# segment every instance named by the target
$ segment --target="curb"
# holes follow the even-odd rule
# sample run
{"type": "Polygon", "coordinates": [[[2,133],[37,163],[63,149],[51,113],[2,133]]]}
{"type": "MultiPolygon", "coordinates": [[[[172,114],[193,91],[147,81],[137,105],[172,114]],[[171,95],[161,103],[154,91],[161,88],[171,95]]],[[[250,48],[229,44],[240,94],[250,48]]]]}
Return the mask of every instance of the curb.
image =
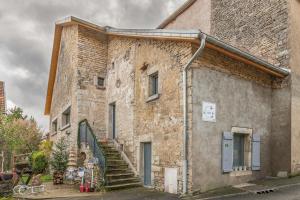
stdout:
{"type": "Polygon", "coordinates": [[[224,195],[215,196],[203,198],[194,199],[197,200],[208,200],[220,198],[229,197],[239,196],[242,195],[249,194],[249,192],[242,192],[238,193],[224,195]]]}
{"type": "MultiPolygon", "coordinates": [[[[221,198],[231,197],[243,195],[250,194],[252,193],[250,192],[246,191],[248,192],[243,192],[231,194],[225,195],[214,196],[205,198],[199,198],[194,200],[209,200],[221,198]]],[[[296,183],[294,184],[290,184],[278,186],[273,186],[272,189],[277,190],[286,188],[296,186],[300,186],[300,183],[296,183]]]]}
{"type": "Polygon", "coordinates": [[[28,199],[35,200],[54,199],[71,198],[89,197],[93,197],[101,195],[103,195],[103,193],[96,193],[92,194],[85,194],[87,195],[83,194],[79,195],[78,194],[70,195],[54,196],[49,196],[45,197],[39,196],[27,196],[13,195],[13,198],[16,199],[28,199]]]}

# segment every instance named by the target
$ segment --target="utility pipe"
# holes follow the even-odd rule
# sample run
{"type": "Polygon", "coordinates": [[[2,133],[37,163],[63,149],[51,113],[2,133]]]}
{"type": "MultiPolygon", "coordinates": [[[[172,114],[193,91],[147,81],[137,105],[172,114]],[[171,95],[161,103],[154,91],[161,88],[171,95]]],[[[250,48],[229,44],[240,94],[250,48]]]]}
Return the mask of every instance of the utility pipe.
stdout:
{"type": "Polygon", "coordinates": [[[183,130],[183,194],[186,194],[187,192],[187,185],[188,164],[187,157],[188,147],[187,138],[188,140],[187,127],[187,117],[188,119],[187,112],[187,73],[190,67],[190,66],[197,57],[201,55],[205,47],[206,41],[206,35],[200,32],[199,37],[200,40],[201,38],[201,43],[199,48],[198,49],[191,58],[188,62],[183,68],[183,113],[184,117],[183,121],[184,125],[183,130]]]}

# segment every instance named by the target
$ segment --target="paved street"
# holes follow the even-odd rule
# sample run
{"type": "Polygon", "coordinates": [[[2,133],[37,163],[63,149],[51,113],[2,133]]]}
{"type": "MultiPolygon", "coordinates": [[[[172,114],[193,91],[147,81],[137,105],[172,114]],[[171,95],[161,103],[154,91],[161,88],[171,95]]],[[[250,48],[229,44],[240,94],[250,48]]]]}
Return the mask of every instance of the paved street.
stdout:
{"type": "Polygon", "coordinates": [[[292,186],[287,188],[283,188],[272,193],[266,194],[254,195],[256,194],[251,194],[239,196],[224,198],[219,198],[217,199],[228,200],[255,200],[253,199],[258,200],[300,200],[300,187],[299,185],[297,186],[292,186]]]}
{"type": "Polygon", "coordinates": [[[176,195],[168,194],[167,193],[159,192],[147,189],[140,187],[142,188],[138,188],[126,190],[122,190],[114,192],[109,192],[101,196],[80,197],[74,198],[75,197],[69,198],[62,198],[60,199],[67,200],[177,200],[180,198],[176,195]]]}

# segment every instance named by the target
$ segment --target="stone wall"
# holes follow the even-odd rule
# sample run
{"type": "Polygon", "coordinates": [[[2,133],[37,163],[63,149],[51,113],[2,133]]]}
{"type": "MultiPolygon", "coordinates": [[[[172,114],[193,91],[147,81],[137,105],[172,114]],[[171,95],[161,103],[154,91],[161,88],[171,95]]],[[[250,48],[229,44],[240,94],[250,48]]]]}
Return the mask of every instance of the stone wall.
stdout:
{"type": "Polygon", "coordinates": [[[107,77],[108,83],[107,87],[109,92],[107,94],[108,104],[115,103],[116,107],[116,118],[117,140],[119,144],[123,145],[124,151],[142,178],[143,174],[142,167],[142,159],[141,155],[143,142],[152,142],[152,178],[153,186],[160,190],[164,190],[164,167],[173,167],[178,169],[178,191],[180,191],[182,184],[182,115],[182,77],[181,68],[187,61],[191,53],[191,46],[187,43],[170,42],[166,41],[127,39],[116,37],[112,37],[109,42],[108,69],[107,77]],[[148,102],[149,73],[158,72],[159,76],[159,98],[148,102]]]}
{"type": "Polygon", "coordinates": [[[289,0],[290,17],[290,21],[289,44],[291,53],[290,62],[290,67],[292,71],[291,86],[292,84],[291,91],[291,132],[292,136],[291,137],[292,144],[291,145],[292,152],[291,153],[291,160],[292,164],[291,168],[291,172],[295,174],[300,174],[300,151],[299,147],[300,139],[300,126],[299,122],[300,104],[300,72],[300,42],[299,38],[300,32],[300,4],[299,0],[289,0]]]}
{"type": "Polygon", "coordinates": [[[85,119],[87,119],[93,130],[96,136],[100,138],[104,138],[106,134],[106,119],[107,115],[106,110],[106,87],[98,87],[96,83],[98,77],[106,78],[107,52],[107,38],[105,34],[79,26],[78,31],[78,50],[76,74],[76,91],[78,106],[78,121],[85,119]]]}
{"type": "MultiPolygon", "coordinates": [[[[106,110],[108,117],[110,114],[110,104],[114,103],[116,107],[116,130],[117,140],[119,143],[124,145],[124,151],[132,163],[134,160],[134,143],[133,145],[134,123],[133,119],[134,117],[134,107],[135,103],[134,92],[134,86],[135,74],[134,63],[136,40],[130,40],[122,38],[116,38],[112,37],[109,41],[107,76],[107,97],[106,110]]],[[[111,123],[112,125],[111,117],[107,121],[108,138],[112,138],[112,130],[111,123]]]]}
{"type": "Polygon", "coordinates": [[[214,36],[223,41],[263,59],[273,64],[288,67],[289,65],[289,56],[288,39],[289,23],[288,16],[289,18],[288,0],[269,0],[271,1],[255,0],[197,0],[197,1],[172,21],[164,28],[169,29],[199,29],[206,33],[214,36]]]}
{"type": "MultiPolygon", "coordinates": [[[[61,41],[60,46],[60,51],[58,60],[57,69],[54,87],[53,91],[53,95],[50,113],[50,128],[51,140],[55,141],[61,137],[65,137],[69,139],[70,144],[76,144],[77,138],[77,115],[74,113],[77,113],[77,109],[76,98],[75,94],[76,88],[76,65],[78,33],[76,24],[72,26],[64,27],[62,31],[61,41]],[[62,113],[71,105],[71,121],[70,126],[66,127],[62,127],[62,113]],[[55,134],[52,129],[52,121],[57,119],[58,126],[57,127],[58,131],[55,134]]],[[[76,147],[76,145],[73,146],[76,147]]]]}
{"type": "Polygon", "coordinates": [[[166,29],[199,29],[204,32],[208,34],[210,34],[211,30],[211,4],[212,0],[198,0],[190,6],[187,10],[177,17],[164,27],[166,29]]]}
{"type": "Polygon", "coordinates": [[[273,64],[288,67],[289,65],[288,60],[289,56],[288,45],[288,5],[287,0],[272,0],[268,1],[260,0],[261,1],[253,0],[213,0],[212,3],[211,34],[223,41],[259,57],[273,64]]]}
{"type": "Polygon", "coordinates": [[[193,190],[197,190],[204,191],[218,187],[222,187],[226,185],[236,184],[271,175],[271,161],[270,157],[271,153],[271,126],[272,120],[271,116],[272,88],[272,78],[268,75],[253,69],[253,67],[238,62],[224,56],[214,51],[206,49],[202,57],[193,64],[193,83],[192,87],[193,101],[193,121],[192,158],[192,176],[193,190]],[[225,131],[231,131],[233,127],[240,127],[250,129],[261,136],[261,171],[249,171],[239,175],[232,173],[222,173],[221,158],[222,160],[222,133],[225,131]],[[216,122],[206,122],[202,120],[202,101],[216,103],[216,122]]]}
{"type": "MultiPolygon", "coordinates": [[[[135,133],[134,142],[136,151],[136,155],[139,155],[141,148],[141,142],[152,142],[152,166],[154,185],[157,189],[164,190],[164,171],[166,167],[171,168],[177,168],[178,187],[178,191],[182,191],[182,162],[183,158],[182,151],[183,132],[182,81],[182,66],[187,63],[191,55],[191,44],[182,42],[178,42],[147,40],[142,40],[138,42],[135,62],[136,68],[135,73],[135,114],[134,118],[135,128],[135,133]],[[149,96],[149,81],[148,76],[154,72],[158,72],[159,89],[158,87],[159,98],[152,101],[147,101],[149,96]],[[147,68],[143,70],[140,69],[146,64],[147,68]]],[[[140,162],[141,158],[137,157],[137,169],[140,170],[140,162]]]]}

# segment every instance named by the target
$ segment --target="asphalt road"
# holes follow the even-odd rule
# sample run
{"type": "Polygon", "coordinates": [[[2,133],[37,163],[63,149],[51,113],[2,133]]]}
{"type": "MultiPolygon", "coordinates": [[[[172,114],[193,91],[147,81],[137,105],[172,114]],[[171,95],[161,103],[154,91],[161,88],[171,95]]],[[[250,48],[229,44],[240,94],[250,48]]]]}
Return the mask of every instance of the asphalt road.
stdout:
{"type": "Polygon", "coordinates": [[[279,190],[277,190],[271,193],[267,194],[250,194],[232,197],[223,198],[219,198],[217,199],[228,200],[300,200],[300,187],[299,185],[297,186],[291,186],[287,188],[283,188],[279,190]]]}
{"type": "MultiPolygon", "coordinates": [[[[75,197],[69,198],[61,198],[61,200],[179,200],[178,196],[146,189],[144,188],[135,188],[137,189],[124,190],[113,192],[109,192],[101,196],[83,197],[73,198],[75,197]]],[[[231,197],[215,198],[218,200],[300,200],[300,185],[296,186],[292,186],[285,188],[280,189],[268,194],[249,194],[231,197]]]]}
{"type": "Polygon", "coordinates": [[[61,198],[61,200],[179,200],[179,196],[161,192],[159,192],[155,191],[141,187],[142,188],[137,188],[133,189],[116,191],[114,192],[108,192],[105,194],[101,196],[79,197],[77,198],[71,197],[73,198],[61,198]]]}

